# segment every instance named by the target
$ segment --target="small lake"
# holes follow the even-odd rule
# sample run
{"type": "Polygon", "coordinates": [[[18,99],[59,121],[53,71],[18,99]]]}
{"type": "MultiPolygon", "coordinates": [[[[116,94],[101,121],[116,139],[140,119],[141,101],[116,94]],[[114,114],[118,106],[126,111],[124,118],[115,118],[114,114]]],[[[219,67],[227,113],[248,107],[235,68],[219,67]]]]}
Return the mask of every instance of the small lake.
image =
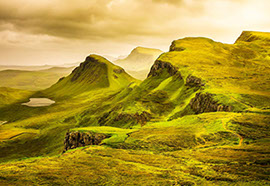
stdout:
{"type": "Polygon", "coordinates": [[[22,105],[25,105],[31,107],[40,107],[49,106],[55,103],[56,102],[52,100],[47,98],[30,98],[30,101],[26,103],[22,103],[22,105]]]}

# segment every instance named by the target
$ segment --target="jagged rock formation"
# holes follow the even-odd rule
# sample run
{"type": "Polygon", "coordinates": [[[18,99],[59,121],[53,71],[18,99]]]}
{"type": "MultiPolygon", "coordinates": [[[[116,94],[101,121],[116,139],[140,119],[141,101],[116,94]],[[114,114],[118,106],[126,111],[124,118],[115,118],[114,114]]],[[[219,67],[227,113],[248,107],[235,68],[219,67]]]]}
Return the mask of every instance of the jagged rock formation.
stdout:
{"type": "Polygon", "coordinates": [[[206,94],[201,93],[197,93],[195,97],[191,100],[189,104],[192,110],[197,114],[208,112],[225,111],[230,112],[232,109],[232,107],[230,106],[223,105],[219,103],[213,99],[213,95],[209,93],[204,93],[206,94]]]}
{"type": "Polygon", "coordinates": [[[117,122],[122,121],[120,122],[127,123],[132,122],[132,121],[142,125],[142,126],[146,124],[147,121],[150,121],[151,117],[152,118],[151,114],[145,111],[143,111],[140,115],[137,111],[135,114],[123,113],[117,114],[119,113],[111,111],[106,113],[100,118],[99,117],[98,123],[102,126],[111,121],[113,122],[117,122]]]}
{"type": "Polygon", "coordinates": [[[173,41],[170,47],[169,51],[183,51],[186,49],[183,47],[176,47],[176,41],[173,41]]]}
{"type": "Polygon", "coordinates": [[[145,111],[144,110],[141,114],[137,113],[133,114],[125,114],[127,113],[122,114],[122,113],[118,115],[115,119],[115,121],[119,121],[121,120],[128,121],[133,120],[135,119],[137,123],[141,124],[142,126],[146,124],[147,121],[150,121],[151,117],[151,114],[145,111]]]}
{"type": "Polygon", "coordinates": [[[77,132],[67,132],[65,137],[64,144],[64,152],[70,149],[75,149],[73,148],[81,147],[89,145],[99,145],[104,139],[110,137],[106,135],[105,134],[89,132],[81,132],[75,131],[77,132]]]}
{"type": "Polygon", "coordinates": [[[203,84],[201,79],[191,75],[187,75],[189,76],[186,78],[186,85],[185,83],[186,86],[195,87],[193,86],[199,87],[204,86],[204,82],[203,84]]]}
{"type": "Polygon", "coordinates": [[[115,69],[112,71],[118,74],[120,74],[124,72],[124,69],[120,68],[119,69],[115,69]]]}
{"type": "Polygon", "coordinates": [[[168,62],[164,62],[159,60],[156,60],[154,64],[151,68],[150,73],[149,71],[148,77],[153,76],[157,76],[161,74],[162,73],[162,69],[167,69],[167,72],[172,76],[179,73],[179,77],[182,79],[180,72],[178,72],[178,69],[172,65],[172,64],[168,62]]]}

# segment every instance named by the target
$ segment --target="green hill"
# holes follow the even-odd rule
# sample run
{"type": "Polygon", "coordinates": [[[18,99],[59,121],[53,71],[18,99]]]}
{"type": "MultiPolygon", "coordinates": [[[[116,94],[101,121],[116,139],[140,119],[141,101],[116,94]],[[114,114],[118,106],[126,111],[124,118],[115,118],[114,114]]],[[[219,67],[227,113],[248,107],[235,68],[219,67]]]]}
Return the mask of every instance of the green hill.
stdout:
{"type": "Polygon", "coordinates": [[[93,185],[269,185],[269,134],[270,130],[269,59],[270,45],[268,40],[270,33],[243,32],[234,44],[224,44],[205,38],[185,38],[173,41],[169,51],[159,56],[151,68],[147,78],[140,84],[121,69],[100,56],[91,55],[67,77],[61,80],[50,88],[35,94],[35,96],[50,97],[57,102],[49,107],[32,108],[23,106],[16,102],[0,108],[0,120],[8,122],[0,126],[0,165],[0,181],[4,184],[10,184],[93,185]]]}
{"type": "Polygon", "coordinates": [[[7,87],[0,87],[0,107],[3,107],[5,105],[11,104],[16,102],[19,101],[23,100],[32,94],[33,94],[33,92],[24,90],[15,89],[7,87]]]}
{"type": "Polygon", "coordinates": [[[130,54],[125,58],[114,61],[114,63],[122,67],[129,73],[133,76],[138,79],[143,80],[145,79],[149,70],[157,58],[162,52],[161,50],[157,49],[148,48],[142,47],[136,47],[136,48],[132,50],[130,54]]]}
{"type": "Polygon", "coordinates": [[[74,67],[65,68],[63,67],[53,67],[48,69],[36,71],[15,70],[6,70],[0,71],[0,86],[4,87],[8,87],[20,89],[31,90],[41,90],[49,87],[55,83],[56,83],[58,79],[69,74],[72,70],[74,67]]]}
{"type": "Polygon", "coordinates": [[[125,72],[121,67],[114,65],[106,59],[100,56],[96,55],[91,55],[86,58],[84,62],[80,64],[80,66],[74,69],[70,75],[64,78],[62,78],[54,85],[45,91],[45,93],[49,92],[48,93],[59,96],[73,95],[102,88],[108,88],[116,90],[127,86],[131,83],[137,81],[137,80],[132,77],[125,72]]]}

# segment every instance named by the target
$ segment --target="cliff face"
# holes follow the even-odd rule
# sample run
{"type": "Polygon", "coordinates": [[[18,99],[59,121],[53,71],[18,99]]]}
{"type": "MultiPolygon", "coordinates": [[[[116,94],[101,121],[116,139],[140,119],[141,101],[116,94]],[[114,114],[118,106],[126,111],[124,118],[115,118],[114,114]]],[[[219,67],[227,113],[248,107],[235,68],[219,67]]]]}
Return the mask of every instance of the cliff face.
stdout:
{"type": "MultiPolygon", "coordinates": [[[[178,73],[178,69],[170,63],[169,62],[165,62],[158,60],[157,60],[151,68],[150,73],[149,71],[148,77],[153,76],[157,76],[161,74],[163,69],[166,69],[168,73],[172,76],[178,73]]],[[[181,77],[182,80],[182,78],[179,72],[179,76],[181,77]]]]}
{"type": "MultiPolygon", "coordinates": [[[[106,73],[107,69],[107,65],[104,63],[102,63],[97,59],[93,57],[89,56],[87,58],[86,56],[85,62],[81,63],[79,67],[75,68],[72,72],[71,82],[78,80],[80,77],[84,75],[84,73],[88,73],[91,72],[90,74],[94,73],[96,71],[89,71],[92,69],[98,70],[100,69],[104,69],[104,73],[106,73]]],[[[95,76],[98,77],[100,74],[97,73],[95,76]]],[[[81,81],[85,79],[84,77],[81,81]]]]}
{"type": "Polygon", "coordinates": [[[209,93],[204,93],[206,94],[201,93],[197,93],[195,97],[191,100],[189,104],[192,110],[197,114],[208,112],[225,111],[230,112],[232,109],[232,107],[230,106],[223,105],[219,103],[213,99],[213,95],[209,93]]]}
{"type": "Polygon", "coordinates": [[[89,145],[99,145],[104,139],[110,137],[104,134],[89,132],[83,133],[85,132],[80,132],[76,131],[78,132],[67,132],[65,137],[64,144],[64,152],[70,149],[75,149],[73,148],[81,147],[89,145]]]}
{"type": "Polygon", "coordinates": [[[188,75],[188,77],[186,79],[186,85],[185,83],[186,86],[195,87],[193,86],[199,87],[204,86],[204,84],[200,78],[190,75],[188,75]]]}
{"type": "Polygon", "coordinates": [[[107,113],[106,113],[100,118],[99,118],[98,122],[101,126],[108,125],[108,124],[118,122],[126,124],[127,123],[134,122],[140,124],[141,126],[145,125],[148,121],[150,121],[152,117],[151,114],[145,111],[143,111],[140,115],[137,111],[135,114],[125,113],[119,113],[111,111],[107,113]]]}

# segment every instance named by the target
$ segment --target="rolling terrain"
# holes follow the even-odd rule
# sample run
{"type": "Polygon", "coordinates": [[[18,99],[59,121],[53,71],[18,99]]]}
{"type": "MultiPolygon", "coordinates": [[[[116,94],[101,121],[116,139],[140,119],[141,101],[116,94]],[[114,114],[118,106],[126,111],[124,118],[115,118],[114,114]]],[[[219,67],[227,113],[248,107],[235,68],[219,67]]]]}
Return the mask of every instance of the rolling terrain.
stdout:
{"type": "Polygon", "coordinates": [[[269,163],[270,155],[269,141],[270,101],[270,33],[244,31],[234,44],[223,44],[207,38],[185,38],[173,41],[168,52],[161,54],[154,62],[145,80],[139,81],[129,75],[120,67],[113,64],[101,56],[91,55],[67,77],[61,79],[49,88],[38,92],[18,92],[22,97],[0,107],[0,121],[7,121],[0,125],[0,183],[7,185],[47,184],[54,185],[182,185],[270,185],[269,174],[270,167],[269,163]],[[22,101],[31,97],[47,97],[57,102],[49,107],[32,108],[21,105],[22,101]]]}
{"type": "Polygon", "coordinates": [[[59,78],[60,78],[69,74],[74,68],[74,67],[52,67],[47,69],[41,70],[27,71],[29,70],[6,70],[0,71],[0,87],[9,87],[18,89],[31,90],[42,90],[49,87],[57,82],[59,78]]]}

